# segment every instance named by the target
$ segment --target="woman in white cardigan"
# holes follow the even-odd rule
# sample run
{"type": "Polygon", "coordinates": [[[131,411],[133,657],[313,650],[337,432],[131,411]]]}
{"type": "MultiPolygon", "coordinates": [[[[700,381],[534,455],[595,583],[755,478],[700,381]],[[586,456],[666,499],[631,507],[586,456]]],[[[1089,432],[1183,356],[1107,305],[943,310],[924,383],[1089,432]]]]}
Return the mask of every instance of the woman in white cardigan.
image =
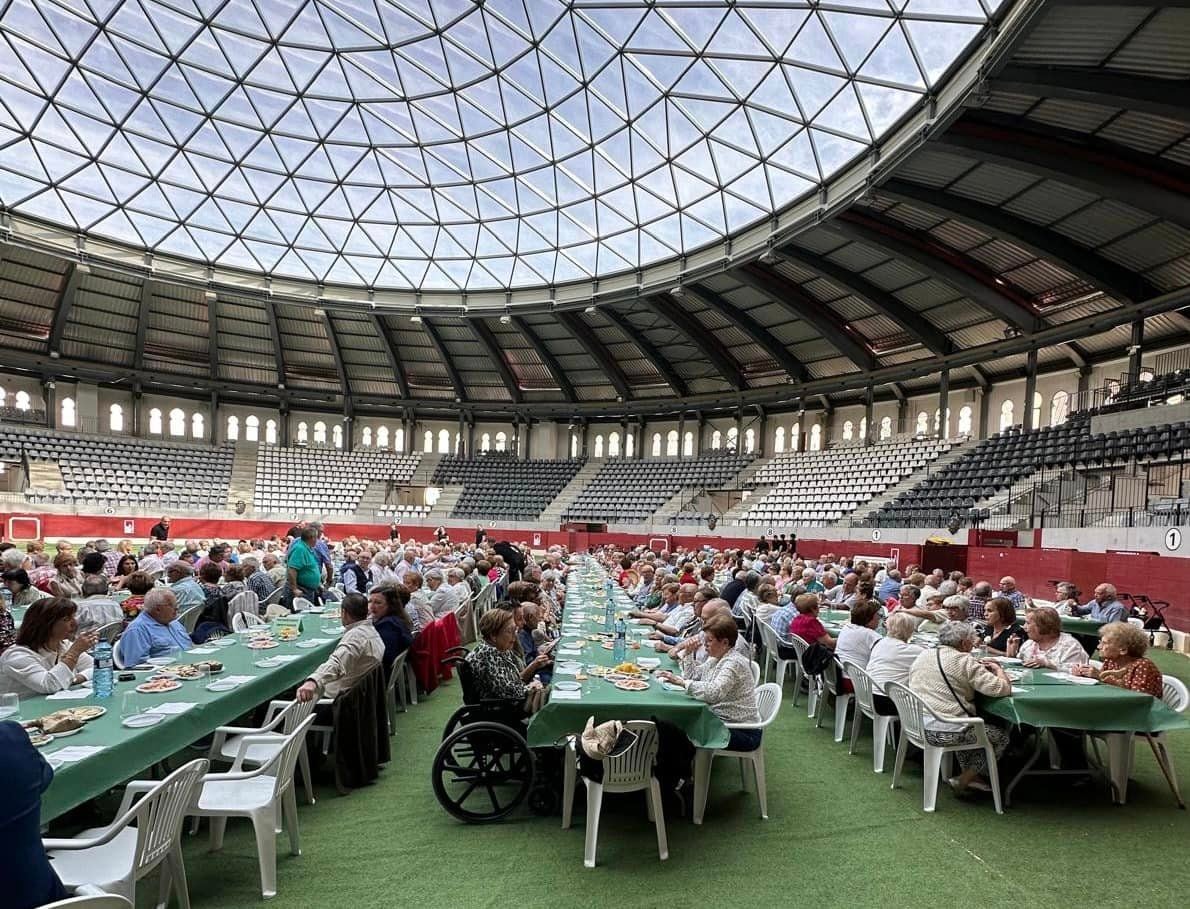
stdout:
{"type": "MultiPolygon", "coordinates": [[[[760,718],[756,703],[754,678],[750,658],[736,648],[739,631],[735,621],[730,615],[716,614],[703,624],[704,645],[709,659],[699,665],[693,653],[689,652],[683,657],[681,678],[668,671],[657,672],[658,677],[683,686],[690,695],[707,703],[711,711],[726,723],[758,723],[760,718]]],[[[760,746],[761,730],[731,729],[729,750],[750,751],[760,746]]]]}
{"type": "Polygon", "coordinates": [[[90,678],[93,662],[89,652],[98,638],[93,631],[79,634],[76,618],[77,605],[67,598],[46,597],[30,606],[20,627],[15,644],[0,655],[0,693],[15,693],[21,696],[47,694],[66,689],[90,678]]]}

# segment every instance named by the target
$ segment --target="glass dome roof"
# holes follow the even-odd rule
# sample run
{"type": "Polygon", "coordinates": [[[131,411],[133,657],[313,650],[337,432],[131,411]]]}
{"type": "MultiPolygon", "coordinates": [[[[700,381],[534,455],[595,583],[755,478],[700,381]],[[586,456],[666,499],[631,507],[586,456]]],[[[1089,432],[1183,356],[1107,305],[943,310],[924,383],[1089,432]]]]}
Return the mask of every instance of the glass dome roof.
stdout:
{"type": "Polygon", "coordinates": [[[1003,0],[835,0],[831,2],[650,3],[538,0],[47,0],[9,0],[0,18],[0,204],[16,213],[171,256],[284,277],[380,288],[469,291],[536,286],[607,276],[687,254],[782,210],[817,187],[879,140],[973,45],[1003,0]]]}

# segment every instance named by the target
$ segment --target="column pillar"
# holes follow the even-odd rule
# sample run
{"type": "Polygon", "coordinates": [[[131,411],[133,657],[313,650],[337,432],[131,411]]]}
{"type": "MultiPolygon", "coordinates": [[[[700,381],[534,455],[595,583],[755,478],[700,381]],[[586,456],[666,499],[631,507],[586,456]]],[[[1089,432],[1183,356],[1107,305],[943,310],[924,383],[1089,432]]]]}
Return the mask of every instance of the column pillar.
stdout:
{"type": "Polygon", "coordinates": [[[282,403],[279,409],[278,430],[278,442],[281,447],[289,447],[291,438],[290,427],[290,412],[287,404],[282,403]]]}
{"type": "Polygon", "coordinates": [[[473,457],[475,448],[475,424],[473,416],[467,423],[466,442],[466,453],[467,457],[473,457]]]}
{"type": "Polygon", "coordinates": [[[531,458],[532,422],[531,418],[526,417],[525,423],[524,440],[524,452],[523,457],[527,459],[531,458]]]}
{"type": "Polygon", "coordinates": [[[682,458],[684,451],[685,417],[685,413],[684,411],[679,414],[678,421],[678,456],[682,458]]]}
{"type": "Polygon", "coordinates": [[[1037,355],[1036,348],[1028,351],[1026,367],[1025,398],[1024,407],[1023,426],[1025,433],[1035,428],[1033,417],[1033,399],[1036,391],[1037,355]]]}
{"type": "Polygon", "coordinates": [[[757,432],[757,440],[755,448],[755,456],[760,457],[765,457],[768,426],[767,414],[763,407],[757,406],[758,423],[757,432]]]}
{"type": "Polygon", "coordinates": [[[864,435],[863,444],[867,446],[871,445],[873,439],[876,435],[875,428],[873,424],[874,418],[874,388],[870,383],[865,390],[865,422],[866,430],[864,435]]]}
{"type": "Polygon", "coordinates": [[[1071,410],[1082,409],[1090,405],[1088,400],[1090,385],[1090,378],[1092,371],[1091,367],[1088,365],[1080,368],[1078,372],[1076,401],[1072,405],[1071,410]]]}
{"type": "Polygon", "coordinates": [[[128,429],[134,437],[138,438],[143,436],[143,427],[144,423],[142,415],[143,397],[139,383],[135,383],[131,399],[128,429]]]}
{"type": "Polygon", "coordinates": [[[1132,381],[1136,380],[1141,370],[1144,339],[1144,320],[1142,318],[1132,323],[1130,344],[1129,348],[1128,371],[1129,376],[1132,381]]]}
{"type": "Polygon", "coordinates": [[[58,428],[59,420],[57,409],[57,401],[56,382],[51,378],[43,379],[42,386],[43,403],[45,410],[46,427],[52,430],[58,428]]]}
{"type": "Polygon", "coordinates": [[[589,423],[585,420],[581,425],[580,448],[580,455],[584,458],[590,457],[589,448],[589,423]]]}
{"type": "Polygon", "coordinates": [[[458,449],[459,448],[458,454],[463,457],[469,456],[470,452],[469,441],[465,432],[465,419],[464,412],[460,410],[458,416],[457,434],[459,439],[458,449]]]}
{"type": "Polygon", "coordinates": [[[937,433],[937,438],[944,440],[948,438],[949,378],[949,369],[943,369],[940,374],[939,383],[939,423],[937,433]]]}
{"type": "Polygon", "coordinates": [[[697,426],[694,450],[695,457],[699,457],[705,449],[706,443],[705,435],[706,429],[706,419],[704,414],[700,411],[695,412],[697,426]]]}
{"type": "Polygon", "coordinates": [[[976,398],[979,409],[978,436],[981,440],[987,438],[989,434],[989,418],[988,395],[986,390],[982,389],[976,389],[976,398]]]}
{"type": "Polygon", "coordinates": [[[907,426],[909,406],[907,398],[902,398],[898,400],[897,408],[896,433],[901,435],[907,432],[907,426]]]}

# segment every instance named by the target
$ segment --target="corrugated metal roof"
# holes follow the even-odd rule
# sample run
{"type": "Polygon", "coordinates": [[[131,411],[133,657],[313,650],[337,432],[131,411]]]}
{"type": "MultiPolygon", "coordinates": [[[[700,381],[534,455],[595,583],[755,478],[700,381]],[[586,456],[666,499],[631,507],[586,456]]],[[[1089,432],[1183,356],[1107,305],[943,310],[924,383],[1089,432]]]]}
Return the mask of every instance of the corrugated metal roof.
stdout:
{"type": "Polygon", "coordinates": [[[1160,9],[1119,49],[1104,63],[1108,68],[1178,79],[1190,78],[1190,9],[1180,8],[1160,9]]]}
{"type": "Polygon", "coordinates": [[[1048,9],[1015,53],[1015,61],[1051,66],[1096,66],[1109,57],[1150,14],[1150,10],[1144,8],[1088,7],[1065,6],[1048,9]]]}

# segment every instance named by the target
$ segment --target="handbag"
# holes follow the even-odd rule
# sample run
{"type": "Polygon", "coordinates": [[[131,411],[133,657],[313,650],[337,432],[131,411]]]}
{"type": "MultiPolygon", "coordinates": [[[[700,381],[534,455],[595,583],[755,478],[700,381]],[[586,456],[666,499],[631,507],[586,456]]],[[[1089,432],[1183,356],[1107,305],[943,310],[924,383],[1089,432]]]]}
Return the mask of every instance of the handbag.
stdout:
{"type": "Polygon", "coordinates": [[[977,715],[968,710],[962,699],[960,698],[950,682],[948,677],[942,666],[941,659],[940,649],[936,649],[935,653],[940,673],[948,689],[966,716],[973,718],[977,715]]]}

